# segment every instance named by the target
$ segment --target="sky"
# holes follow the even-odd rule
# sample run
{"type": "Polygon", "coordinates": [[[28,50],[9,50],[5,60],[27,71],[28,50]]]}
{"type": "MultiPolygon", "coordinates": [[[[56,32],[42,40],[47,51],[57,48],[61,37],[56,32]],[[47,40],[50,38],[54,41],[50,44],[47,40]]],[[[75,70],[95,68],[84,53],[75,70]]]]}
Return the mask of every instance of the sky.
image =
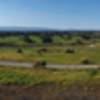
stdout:
{"type": "Polygon", "coordinates": [[[62,29],[100,29],[100,0],[0,0],[0,26],[10,26],[27,27],[41,27],[45,28],[62,29]]]}

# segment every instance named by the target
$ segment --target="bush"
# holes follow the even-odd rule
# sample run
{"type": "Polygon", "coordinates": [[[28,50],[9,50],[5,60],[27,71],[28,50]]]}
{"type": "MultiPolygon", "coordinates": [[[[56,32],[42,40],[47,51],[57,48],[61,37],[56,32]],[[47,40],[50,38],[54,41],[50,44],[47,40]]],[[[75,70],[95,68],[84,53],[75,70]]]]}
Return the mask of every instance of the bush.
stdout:
{"type": "Polygon", "coordinates": [[[91,77],[95,76],[98,72],[98,70],[96,69],[91,69],[90,71],[90,75],[91,77]]]}
{"type": "Polygon", "coordinates": [[[38,52],[40,54],[45,53],[49,50],[45,48],[41,48],[43,49],[39,49],[38,52]]]}
{"type": "Polygon", "coordinates": [[[42,61],[41,64],[41,66],[46,67],[47,64],[46,61],[42,61]]]}
{"type": "Polygon", "coordinates": [[[81,39],[77,39],[76,42],[77,45],[83,45],[84,43],[81,39]]]}
{"type": "Polygon", "coordinates": [[[70,54],[75,53],[75,50],[71,48],[68,48],[66,51],[66,53],[72,53],[70,54]]]}
{"type": "Polygon", "coordinates": [[[18,49],[17,52],[18,53],[23,53],[22,49],[18,49]]]}
{"type": "Polygon", "coordinates": [[[46,36],[44,37],[43,38],[43,43],[52,43],[53,41],[51,37],[50,36],[46,36]]]}
{"type": "Polygon", "coordinates": [[[82,62],[82,64],[92,64],[92,61],[89,59],[84,59],[82,62]]]}
{"type": "Polygon", "coordinates": [[[69,45],[74,46],[78,45],[75,43],[77,42],[70,42],[69,45]]]}
{"type": "Polygon", "coordinates": [[[32,43],[33,42],[31,38],[28,36],[24,36],[24,41],[27,43],[32,43]]]}
{"type": "Polygon", "coordinates": [[[45,61],[37,61],[33,66],[33,68],[46,68],[47,62],[45,61]]]}
{"type": "Polygon", "coordinates": [[[69,43],[70,45],[75,46],[80,45],[84,45],[85,44],[83,40],[79,39],[75,40],[77,41],[73,41],[69,43]]]}

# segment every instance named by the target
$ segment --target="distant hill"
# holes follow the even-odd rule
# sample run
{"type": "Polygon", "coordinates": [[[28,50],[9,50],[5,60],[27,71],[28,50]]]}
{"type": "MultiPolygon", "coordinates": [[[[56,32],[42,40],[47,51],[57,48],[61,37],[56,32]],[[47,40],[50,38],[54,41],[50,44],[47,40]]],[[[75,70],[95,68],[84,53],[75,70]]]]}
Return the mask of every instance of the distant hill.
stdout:
{"type": "Polygon", "coordinates": [[[49,31],[54,32],[56,31],[61,32],[65,32],[63,31],[67,32],[65,31],[70,32],[92,32],[90,31],[95,32],[100,32],[100,30],[88,30],[74,29],[68,29],[64,30],[56,29],[49,28],[35,27],[17,27],[13,26],[15,27],[0,27],[0,31],[8,32],[8,31],[12,32],[10,31],[16,31],[14,32],[18,31],[22,32],[33,31],[39,32],[43,31],[47,31],[51,32],[49,31]]]}
{"type": "Polygon", "coordinates": [[[23,31],[21,32],[30,31],[55,31],[57,30],[46,28],[34,27],[0,27],[0,31],[23,31]]]}

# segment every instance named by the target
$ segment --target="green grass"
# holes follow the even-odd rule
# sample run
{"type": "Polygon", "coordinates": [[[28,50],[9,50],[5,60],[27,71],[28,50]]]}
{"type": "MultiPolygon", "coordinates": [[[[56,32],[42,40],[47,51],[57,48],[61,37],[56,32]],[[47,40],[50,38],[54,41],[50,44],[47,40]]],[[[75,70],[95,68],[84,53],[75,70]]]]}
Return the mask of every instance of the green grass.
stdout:
{"type": "MultiPolygon", "coordinates": [[[[88,40],[84,40],[84,42],[88,43],[86,45],[82,45],[72,46],[66,43],[71,42],[75,42],[77,40],[83,40],[81,36],[72,36],[71,39],[68,40],[68,36],[66,35],[63,36],[57,35],[52,36],[53,42],[54,43],[65,43],[62,45],[58,45],[58,46],[54,44],[52,45],[46,45],[42,43],[43,39],[42,36],[34,35],[35,36],[31,35],[28,37],[30,37],[34,45],[35,44],[42,44],[39,46],[35,46],[31,48],[22,48],[23,53],[17,53],[18,48],[0,48],[0,60],[8,60],[24,62],[33,62],[40,60],[44,60],[48,62],[46,63],[63,64],[79,64],[81,63],[83,59],[87,59],[91,60],[94,64],[100,64],[100,40],[97,41],[97,38],[96,41],[95,40],[96,39],[88,40]],[[48,50],[48,52],[40,55],[38,52],[41,48],[47,48],[48,50]],[[75,49],[75,53],[73,54],[69,54],[64,52],[69,48],[71,48],[75,49]],[[89,47],[88,42],[91,44],[94,44],[94,46],[93,48],[89,47]],[[94,41],[96,42],[94,43],[92,42],[94,41]]],[[[28,43],[24,40],[24,36],[7,36],[3,37],[0,37],[0,43],[7,43],[15,45],[19,45],[22,46],[27,44],[28,46],[28,43]]]]}
{"type": "Polygon", "coordinates": [[[32,38],[33,43],[40,44],[42,43],[42,41],[41,37],[37,36],[30,36],[31,40],[32,38]]]}
{"type": "Polygon", "coordinates": [[[41,48],[41,46],[30,48],[22,48],[23,53],[19,53],[15,52],[17,51],[17,48],[1,48],[0,51],[0,60],[10,60],[14,61],[27,62],[34,62],[40,60],[45,60],[49,63],[62,64],[81,64],[81,61],[86,58],[90,59],[94,64],[100,64],[100,43],[96,44],[95,43],[93,48],[89,47],[89,45],[81,46],[73,46],[73,47],[66,45],[68,46],[63,45],[65,46],[42,46],[41,48]],[[66,49],[70,48],[70,47],[75,49],[75,53],[73,54],[71,54],[65,53],[66,49]],[[38,51],[39,50],[42,48],[47,48],[48,50],[48,52],[47,53],[39,54],[38,51]]]}
{"type": "Polygon", "coordinates": [[[56,35],[52,37],[53,42],[56,43],[65,43],[66,42],[63,37],[59,36],[56,36],[56,35]]]}
{"type": "Polygon", "coordinates": [[[30,69],[16,68],[0,67],[0,84],[3,85],[20,85],[33,86],[40,85],[38,86],[43,85],[54,84],[58,85],[56,84],[64,85],[68,86],[77,84],[78,85],[100,85],[100,71],[94,70],[93,69],[89,70],[53,70],[33,69],[34,70],[30,69]]]}
{"type": "Polygon", "coordinates": [[[17,45],[24,45],[25,44],[25,40],[24,42],[23,37],[19,36],[14,37],[16,36],[9,36],[7,37],[3,37],[1,38],[0,36],[0,43],[10,44],[17,45]]]}

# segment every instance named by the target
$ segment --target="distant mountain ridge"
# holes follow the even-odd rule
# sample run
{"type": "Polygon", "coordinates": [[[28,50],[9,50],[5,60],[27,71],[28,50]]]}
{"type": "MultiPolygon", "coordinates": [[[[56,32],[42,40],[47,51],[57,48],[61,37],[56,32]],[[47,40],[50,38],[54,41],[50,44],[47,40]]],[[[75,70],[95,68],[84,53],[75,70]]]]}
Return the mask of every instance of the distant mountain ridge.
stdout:
{"type": "Polygon", "coordinates": [[[54,29],[46,28],[34,27],[0,27],[0,31],[57,31],[54,29]]]}
{"type": "Polygon", "coordinates": [[[14,26],[16,27],[0,27],[0,31],[6,32],[10,32],[8,31],[13,32],[14,30],[14,32],[18,31],[22,32],[33,31],[39,32],[44,31],[52,31],[50,32],[57,31],[61,32],[65,31],[78,32],[83,32],[81,31],[85,32],[92,31],[96,32],[94,31],[99,32],[100,32],[100,30],[90,30],[92,29],[87,30],[75,29],[65,29],[67,30],[63,29],[65,30],[61,29],[62,30],[58,29],[47,28],[37,27],[18,27],[14,26]]]}

